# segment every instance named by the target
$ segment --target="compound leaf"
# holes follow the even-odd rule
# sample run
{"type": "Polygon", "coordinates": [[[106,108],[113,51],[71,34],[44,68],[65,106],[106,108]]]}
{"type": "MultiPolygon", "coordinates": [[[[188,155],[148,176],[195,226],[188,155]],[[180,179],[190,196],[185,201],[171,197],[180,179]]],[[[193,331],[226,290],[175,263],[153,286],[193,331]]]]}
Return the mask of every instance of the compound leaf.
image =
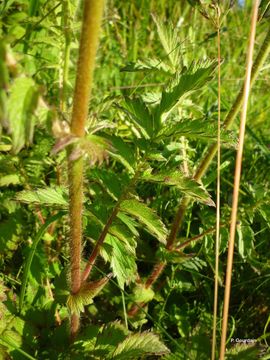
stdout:
{"type": "Polygon", "coordinates": [[[181,98],[181,97],[201,88],[203,86],[210,80],[215,69],[217,65],[217,61],[208,62],[202,63],[192,64],[189,69],[182,73],[176,75],[176,80],[175,75],[172,82],[170,85],[162,94],[161,100],[159,104],[156,108],[155,113],[156,117],[160,118],[164,113],[168,114],[177,104],[181,98]]]}

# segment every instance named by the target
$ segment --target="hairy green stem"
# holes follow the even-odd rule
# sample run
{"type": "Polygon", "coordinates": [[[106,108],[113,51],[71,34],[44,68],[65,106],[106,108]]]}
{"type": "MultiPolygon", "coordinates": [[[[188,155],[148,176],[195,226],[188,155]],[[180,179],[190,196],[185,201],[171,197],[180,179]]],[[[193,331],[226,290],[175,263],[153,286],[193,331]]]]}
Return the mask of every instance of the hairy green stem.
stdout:
{"type": "Polygon", "coordinates": [[[84,0],[84,8],[82,28],[78,63],[73,105],[71,125],[71,133],[77,136],[84,136],[85,132],[85,125],[88,114],[88,104],[91,93],[96,54],[98,45],[99,32],[100,30],[103,11],[104,1],[102,0],[84,0]]]}
{"type": "MultiPolygon", "coordinates": [[[[167,249],[170,250],[173,248],[178,233],[180,229],[188,206],[190,202],[190,197],[184,196],[180,203],[173,222],[171,228],[171,230],[167,239],[167,249]]],[[[261,68],[263,65],[270,51],[270,29],[269,29],[264,41],[257,56],[252,68],[251,79],[251,87],[257,78],[261,68]]],[[[193,177],[197,182],[204,176],[217,152],[217,143],[214,143],[209,149],[206,155],[202,160],[197,169],[193,177]]],[[[244,94],[244,85],[243,85],[234,103],[226,117],[223,126],[224,129],[228,129],[232,124],[240,110],[243,102],[244,94]]],[[[150,286],[155,283],[165,268],[167,263],[161,262],[156,265],[146,281],[146,283],[150,286]]],[[[135,314],[133,311],[133,315],[135,314]]]]}
{"type": "MultiPolygon", "coordinates": [[[[78,137],[83,137],[85,134],[85,125],[87,120],[89,100],[92,87],[94,67],[102,18],[104,2],[103,0],[85,0],[84,5],[82,27],[80,42],[77,70],[72,113],[70,129],[72,134],[78,137]]],[[[82,226],[83,194],[83,159],[82,157],[75,161],[71,160],[69,156],[74,148],[71,146],[68,150],[69,195],[70,235],[70,260],[71,282],[71,293],[76,293],[80,290],[81,284],[81,270],[80,272],[81,260],[82,226]]],[[[79,329],[79,317],[72,313],[70,330],[72,339],[74,339],[79,329]]]]}

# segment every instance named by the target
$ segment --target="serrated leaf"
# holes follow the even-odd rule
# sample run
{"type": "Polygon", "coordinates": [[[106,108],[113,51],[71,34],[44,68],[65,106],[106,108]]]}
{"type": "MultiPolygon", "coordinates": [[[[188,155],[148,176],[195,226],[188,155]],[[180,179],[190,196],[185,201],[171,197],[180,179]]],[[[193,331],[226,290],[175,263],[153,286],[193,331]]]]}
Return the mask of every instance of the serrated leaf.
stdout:
{"type": "Polygon", "coordinates": [[[98,294],[108,282],[112,275],[113,274],[110,274],[105,277],[99,280],[86,283],[83,283],[78,293],[69,295],[67,301],[67,305],[71,314],[75,314],[79,315],[82,312],[84,312],[84,306],[91,304],[94,297],[98,295],[98,294]]]}
{"type": "Polygon", "coordinates": [[[113,354],[112,359],[115,360],[119,360],[136,359],[142,356],[149,355],[157,355],[161,356],[169,353],[170,351],[159,339],[156,335],[150,332],[144,332],[142,333],[133,334],[128,337],[121,343],[117,347],[113,354]]]}
{"type": "Polygon", "coordinates": [[[143,61],[139,60],[136,62],[131,62],[121,69],[122,72],[137,72],[144,71],[142,72],[157,71],[163,71],[166,73],[171,73],[172,69],[165,63],[161,60],[157,59],[146,59],[143,61]]]}
{"type": "Polygon", "coordinates": [[[161,153],[157,153],[154,152],[150,153],[147,155],[147,157],[150,161],[151,160],[162,162],[167,161],[167,160],[161,153]]]}
{"type": "Polygon", "coordinates": [[[72,134],[62,134],[62,135],[56,142],[51,152],[52,154],[56,154],[65,149],[70,145],[76,143],[80,139],[72,134]]]}
{"type": "Polygon", "coordinates": [[[100,184],[106,191],[114,200],[118,200],[118,199],[122,192],[123,186],[128,183],[129,178],[128,177],[126,173],[121,174],[117,173],[117,174],[113,171],[108,170],[110,169],[95,168],[91,170],[89,174],[90,180],[100,184]]]}
{"type": "Polygon", "coordinates": [[[82,138],[81,138],[75,146],[70,155],[69,158],[74,161],[83,155],[86,155],[90,162],[90,166],[94,166],[96,164],[101,165],[104,160],[107,160],[109,152],[111,145],[109,141],[103,137],[91,134],[89,134],[82,138]]]}
{"type": "Polygon", "coordinates": [[[136,303],[145,303],[149,302],[153,299],[155,294],[153,290],[151,288],[147,288],[142,284],[138,284],[133,291],[133,293],[131,297],[133,302],[136,303]]]}
{"type": "Polygon", "coordinates": [[[66,189],[65,189],[61,187],[47,187],[49,188],[38,189],[34,191],[32,190],[27,190],[17,193],[16,198],[16,200],[26,203],[30,204],[53,205],[57,205],[65,207],[69,206],[68,205],[68,198],[66,189]]]}
{"type": "MultiPolygon", "coordinates": [[[[189,120],[190,119],[179,122],[166,126],[165,125],[157,135],[158,140],[175,136],[182,136],[189,137],[194,139],[203,140],[208,140],[217,141],[217,123],[213,121],[208,121],[203,119],[189,120]]],[[[222,145],[228,146],[232,147],[237,148],[238,144],[238,140],[235,134],[231,131],[221,130],[220,138],[222,145]]]]}
{"type": "Polygon", "coordinates": [[[238,251],[241,257],[244,259],[251,256],[254,249],[254,233],[250,226],[241,224],[237,226],[238,242],[238,251]]]}
{"type": "Polygon", "coordinates": [[[126,327],[122,325],[119,321],[115,321],[115,322],[107,324],[98,335],[96,341],[95,348],[95,352],[100,356],[104,355],[103,356],[104,359],[106,355],[107,354],[111,353],[112,354],[118,344],[124,340],[128,334],[128,331],[126,327]]]}
{"type": "Polygon", "coordinates": [[[189,260],[192,256],[193,255],[186,254],[180,251],[167,250],[166,248],[160,248],[158,251],[157,256],[161,261],[169,263],[174,263],[179,264],[189,260]]]}
{"type": "Polygon", "coordinates": [[[135,159],[134,153],[135,155],[134,149],[122,140],[122,138],[116,136],[112,136],[105,134],[104,133],[104,137],[109,140],[110,144],[111,144],[111,148],[108,152],[112,157],[123,164],[129,171],[129,172],[134,173],[135,159]]]}
{"type": "Polygon", "coordinates": [[[146,229],[154,236],[156,236],[159,241],[165,244],[166,243],[167,231],[166,227],[158,216],[152,209],[148,207],[143,203],[135,199],[126,200],[121,203],[120,208],[121,211],[133,216],[141,223],[146,226],[146,229]]]}
{"type": "Polygon", "coordinates": [[[157,29],[160,41],[173,67],[175,68],[179,65],[181,57],[181,50],[179,40],[179,35],[178,33],[172,25],[170,26],[169,27],[167,23],[165,26],[164,22],[159,19],[153,15],[152,16],[154,21],[157,27],[157,29]]]}
{"type": "Polygon", "coordinates": [[[108,234],[102,247],[101,251],[101,255],[105,261],[109,261],[114,275],[117,279],[119,285],[121,289],[124,289],[124,285],[129,283],[135,280],[137,271],[137,268],[134,254],[135,250],[130,250],[130,245],[128,246],[123,242],[116,237],[110,234],[108,234]]]}
{"type": "MultiPolygon", "coordinates": [[[[260,350],[256,345],[255,345],[236,343],[237,344],[227,351],[226,359],[231,360],[243,360],[243,359],[247,360],[251,360],[260,358],[259,354],[260,350]]],[[[264,358],[269,360],[269,357],[264,358]]]]}
{"type": "Polygon", "coordinates": [[[134,236],[137,237],[139,236],[139,233],[136,227],[137,226],[137,222],[133,219],[131,218],[127,215],[123,213],[119,212],[118,212],[117,216],[129,229],[134,236]]]}
{"type": "Polygon", "coordinates": [[[23,148],[25,144],[32,142],[34,126],[33,114],[37,106],[38,100],[38,93],[34,81],[30,78],[24,77],[20,77],[15,80],[10,89],[10,95],[8,99],[7,109],[8,113],[8,118],[10,131],[12,135],[12,148],[14,153],[16,154],[23,148]]]}
{"type": "Polygon", "coordinates": [[[21,182],[20,178],[18,174],[9,174],[7,175],[1,176],[0,181],[0,187],[11,185],[11,184],[14,185],[20,184],[21,182]]]}
{"type": "Polygon", "coordinates": [[[110,227],[109,232],[112,235],[116,237],[125,244],[127,249],[135,256],[135,249],[137,244],[133,236],[128,227],[123,224],[124,223],[118,222],[120,223],[115,223],[110,227]]]}
{"type": "Polygon", "coordinates": [[[125,100],[122,106],[116,105],[127,114],[137,128],[146,139],[148,139],[152,137],[155,129],[153,116],[150,111],[146,105],[140,97],[129,99],[131,98],[125,97],[125,100]]]}
{"type": "Polygon", "coordinates": [[[207,267],[207,263],[203,260],[198,257],[192,257],[190,260],[183,263],[182,266],[184,269],[191,270],[198,272],[201,272],[205,266],[206,267],[207,267]]]}
{"type": "Polygon", "coordinates": [[[208,192],[204,189],[202,185],[198,183],[194,180],[186,177],[179,171],[165,172],[166,171],[154,174],[146,172],[141,176],[141,180],[152,182],[160,183],[161,185],[168,186],[175,186],[181,190],[182,192],[196,200],[210,206],[215,206],[215,204],[211,198],[208,192]]]}
{"type": "Polygon", "coordinates": [[[217,61],[208,62],[192,64],[188,70],[183,73],[179,73],[173,78],[172,82],[168,88],[163,92],[160,103],[156,108],[155,113],[155,117],[159,118],[164,114],[168,115],[168,114],[177,104],[182,97],[191,93],[192,92],[201,88],[210,80],[215,69],[217,65],[217,61]]]}

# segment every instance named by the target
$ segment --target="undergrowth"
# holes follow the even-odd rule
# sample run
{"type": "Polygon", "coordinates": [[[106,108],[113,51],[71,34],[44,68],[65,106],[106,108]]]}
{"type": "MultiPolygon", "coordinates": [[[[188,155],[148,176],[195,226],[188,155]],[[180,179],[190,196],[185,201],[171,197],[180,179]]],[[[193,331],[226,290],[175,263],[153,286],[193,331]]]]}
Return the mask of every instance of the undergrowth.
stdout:
{"type": "MultiPolygon", "coordinates": [[[[0,154],[0,220],[0,259],[1,267],[0,290],[0,359],[153,359],[159,357],[166,359],[209,359],[211,350],[215,259],[216,179],[215,149],[217,136],[217,71],[216,32],[209,20],[214,13],[208,1],[107,1],[103,15],[90,104],[86,108],[87,117],[78,134],[71,122],[81,27],[82,3],[71,0],[55,1],[16,1],[3,1],[0,5],[0,111],[1,131],[0,154]],[[69,191],[68,161],[70,167],[82,166],[83,211],[68,214],[73,201],[69,191]],[[78,273],[82,282],[75,289],[70,260],[70,232],[75,221],[83,225],[78,273]],[[80,328],[74,330],[70,340],[70,319],[75,316],[80,322],[80,328]],[[206,167],[200,172],[201,166],[209,151],[214,150],[206,167]]],[[[269,176],[268,71],[269,33],[268,2],[262,1],[257,29],[257,54],[263,54],[254,77],[243,162],[227,348],[227,359],[268,359],[269,323],[269,176]]],[[[249,18],[251,1],[244,6],[225,0],[220,6],[223,17],[221,36],[222,67],[221,118],[223,123],[237,104],[237,96],[243,84],[246,44],[249,29],[244,19],[249,18]]],[[[219,286],[222,300],[233,185],[234,160],[237,143],[238,108],[229,129],[225,122],[221,132],[222,159],[221,164],[221,228],[219,286]]],[[[218,342],[221,330],[222,304],[220,299],[218,310],[218,342]]]]}

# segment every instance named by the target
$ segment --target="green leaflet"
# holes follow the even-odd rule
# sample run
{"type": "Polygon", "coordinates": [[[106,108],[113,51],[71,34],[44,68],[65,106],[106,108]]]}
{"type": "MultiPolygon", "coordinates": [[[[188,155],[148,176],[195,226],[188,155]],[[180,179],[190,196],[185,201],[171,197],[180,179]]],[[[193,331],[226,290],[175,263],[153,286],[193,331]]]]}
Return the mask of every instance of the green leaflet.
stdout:
{"type": "Polygon", "coordinates": [[[109,232],[112,235],[116,237],[121,241],[124,243],[128,250],[129,251],[135,256],[136,241],[134,238],[134,237],[129,229],[126,225],[121,222],[118,223],[114,222],[114,224],[110,227],[109,232]]]}
{"type": "Polygon", "coordinates": [[[75,314],[78,315],[82,312],[84,312],[84,306],[91,304],[94,297],[98,295],[98,294],[103,288],[107,283],[111,277],[112,274],[109,274],[109,275],[99,280],[94,281],[82,284],[82,285],[78,293],[69,295],[67,301],[67,305],[69,310],[71,314],[75,314]]]}
{"type": "Polygon", "coordinates": [[[252,254],[254,250],[254,233],[250,226],[241,224],[237,226],[238,242],[238,251],[241,257],[244,259],[252,257],[252,254]]]}
{"type": "Polygon", "coordinates": [[[137,269],[135,255],[135,250],[130,248],[130,244],[129,247],[115,236],[108,234],[102,247],[101,251],[101,255],[105,261],[109,261],[114,275],[117,279],[119,285],[121,289],[124,289],[124,285],[130,282],[135,280],[137,269]]]}
{"type": "Polygon", "coordinates": [[[111,145],[111,149],[107,151],[111,156],[113,158],[122,163],[127,169],[130,173],[134,173],[135,159],[134,153],[134,149],[122,140],[122,138],[116,136],[104,134],[102,134],[103,138],[107,138],[111,145]]]}
{"type": "Polygon", "coordinates": [[[12,184],[12,185],[16,185],[21,183],[21,182],[20,178],[18,174],[10,174],[2,176],[1,175],[0,182],[0,187],[8,186],[12,184]]]}
{"type": "Polygon", "coordinates": [[[126,200],[121,203],[120,208],[121,211],[130,215],[134,217],[141,223],[146,226],[146,230],[151,234],[156,237],[161,242],[165,244],[166,243],[167,231],[166,227],[156,213],[150,208],[146,206],[146,205],[135,199],[126,200]]]}
{"type": "Polygon", "coordinates": [[[35,110],[37,106],[38,98],[38,93],[34,81],[30,78],[24,77],[20,77],[15,80],[10,89],[10,95],[8,99],[7,109],[8,113],[9,126],[12,136],[12,145],[13,151],[16,155],[26,144],[28,144],[32,142],[34,127],[34,119],[33,115],[35,110]]]}
{"type": "Polygon", "coordinates": [[[145,303],[149,302],[153,299],[155,294],[153,290],[151,288],[147,288],[142,284],[137,284],[134,290],[132,295],[132,299],[133,303],[145,303]]]}
{"type": "MultiPolygon", "coordinates": [[[[217,137],[217,122],[205,120],[201,119],[192,120],[189,119],[169,125],[160,130],[156,137],[158,140],[166,138],[173,136],[183,136],[201,140],[209,140],[216,141],[217,137]]],[[[237,136],[231,131],[226,131],[222,130],[221,133],[221,141],[222,145],[228,146],[236,148],[238,144],[237,136]]]]}
{"type": "MultiPolygon", "coordinates": [[[[1,333],[0,337],[0,341],[6,344],[12,349],[14,349],[24,356],[24,358],[26,358],[32,360],[38,360],[20,348],[20,346],[18,346],[14,340],[10,335],[13,335],[5,331],[5,333],[3,336],[1,333]]],[[[0,359],[5,359],[4,355],[5,356],[9,356],[8,353],[5,352],[1,353],[1,347],[0,350],[0,355],[3,355],[3,358],[0,359]]],[[[7,357],[6,357],[7,359],[9,358],[7,357]]],[[[1,343],[0,345],[1,346],[1,343]]]]}
{"type": "Polygon", "coordinates": [[[259,8],[259,20],[262,20],[264,18],[269,18],[270,14],[270,1],[268,0],[261,0],[259,8]]]}
{"type": "Polygon", "coordinates": [[[74,344],[74,349],[80,349],[84,348],[84,355],[86,359],[90,355],[92,359],[116,360],[127,359],[137,359],[149,355],[161,356],[170,352],[168,348],[159,340],[158,336],[151,332],[135,333],[130,333],[125,326],[124,326],[118,321],[117,321],[104,325],[97,334],[98,328],[96,327],[87,327],[84,336],[79,335],[78,338],[74,344]]]}
{"type": "Polygon", "coordinates": [[[148,108],[141,98],[137,97],[138,98],[133,98],[131,99],[125,96],[125,100],[123,105],[118,107],[126,113],[127,113],[134,124],[141,133],[146,139],[152,138],[155,128],[154,120],[153,116],[148,108]]]}
{"type": "Polygon", "coordinates": [[[194,180],[190,178],[185,177],[180,171],[166,171],[155,174],[151,174],[153,173],[146,172],[141,176],[141,180],[152,182],[160,183],[161,185],[170,186],[175,186],[181,190],[185,195],[189,196],[198,201],[210,206],[215,206],[215,204],[211,198],[209,194],[203,187],[203,186],[198,183],[194,180]]]}
{"type": "Polygon", "coordinates": [[[160,356],[166,354],[170,352],[168,348],[162,343],[156,335],[150,332],[144,332],[142,333],[132,334],[119,344],[113,354],[112,359],[115,360],[119,360],[136,359],[142,356],[147,355],[151,355],[151,354],[160,356]]]}
{"type": "Polygon", "coordinates": [[[31,204],[54,205],[58,205],[63,207],[67,207],[68,206],[67,195],[66,189],[65,189],[61,187],[47,187],[49,188],[45,188],[36,190],[27,190],[17,193],[16,198],[16,200],[27,203],[31,204]]]}
{"type": "Polygon", "coordinates": [[[126,173],[120,174],[116,174],[115,172],[111,171],[108,169],[97,168],[93,168],[89,173],[89,178],[90,180],[100,184],[106,191],[114,200],[118,200],[121,194],[124,185],[125,187],[128,182],[129,178],[126,173]]]}
{"type": "MultiPolygon", "coordinates": [[[[227,350],[226,359],[231,360],[240,360],[244,359],[247,360],[251,360],[260,358],[259,354],[260,354],[258,347],[251,344],[242,344],[236,343],[228,352],[227,350]]],[[[266,355],[266,357],[262,357],[262,359],[269,359],[269,356],[266,355]]]]}
{"type": "Polygon", "coordinates": [[[169,252],[166,248],[161,247],[158,251],[157,254],[157,258],[161,260],[162,261],[169,263],[174,263],[178,264],[183,263],[189,260],[191,260],[191,256],[180,251],[174,251],[170,250],[169,252]]]}
{"type": "Polygon", "coordinates": [[[157,59],[153,58],[155,59],[146,59],[143,61],[139,60],[136,62],[131,62],[121,69],[122,72],[138,72],[142,71],[143,72],[158,71],[162,71],[166,73],[171,73],[172,69],[165,63],[161,60],[157,59]]]}
{"type": "Polygon", "coordinates": [[[172,82],[168,88],[162,93],[160,104],[156,107],[155,112],[155,118],[160,118],[164,114],[168,114],[174,107],[179,101],[183,95],[186,95],[194,91],[199,89],[203,86],[210,80],[213,73],[217,65],[216,61],[202,63],[192,64],[189,69],[182,73],[177,74],[175,80],[175,75],[172,82]]]}
{"type": "Polygon", "coordinates": [[[153,15],[152,14],[153,20],[154,20],[157,27],[157,30],[160,41],[170,62],[173,67],[173,68],[177,68],[181,62],[182,61],[181,54],[181,49],[179,41],[179,34],[173,26],[169,26],[166,24],[160,19],[159,19],[153,15]]]}
{"type": "Polygon", "coordinates": [[[134,236],[138,237],[139,235],[139,233],[136,227],[137,225],[136,221],[124,213],[118,212],[117,216],[128,228],[134,236]]]}
{"type": "MultiPolygon", "coordinates": [[[[104,357],[108,354],[112,354],[118,344],[122,342],[128,335],[128,331],[126,327],[122,325],[119,321],[115,321],[115,322],[110,323],[103,327],[100,331],[97,337],[95,345],[95,350],[98,350],[98,354],[103,356],[104,357]]],[[[107,357],[110,358],[110,356],[107,357]]]]}

